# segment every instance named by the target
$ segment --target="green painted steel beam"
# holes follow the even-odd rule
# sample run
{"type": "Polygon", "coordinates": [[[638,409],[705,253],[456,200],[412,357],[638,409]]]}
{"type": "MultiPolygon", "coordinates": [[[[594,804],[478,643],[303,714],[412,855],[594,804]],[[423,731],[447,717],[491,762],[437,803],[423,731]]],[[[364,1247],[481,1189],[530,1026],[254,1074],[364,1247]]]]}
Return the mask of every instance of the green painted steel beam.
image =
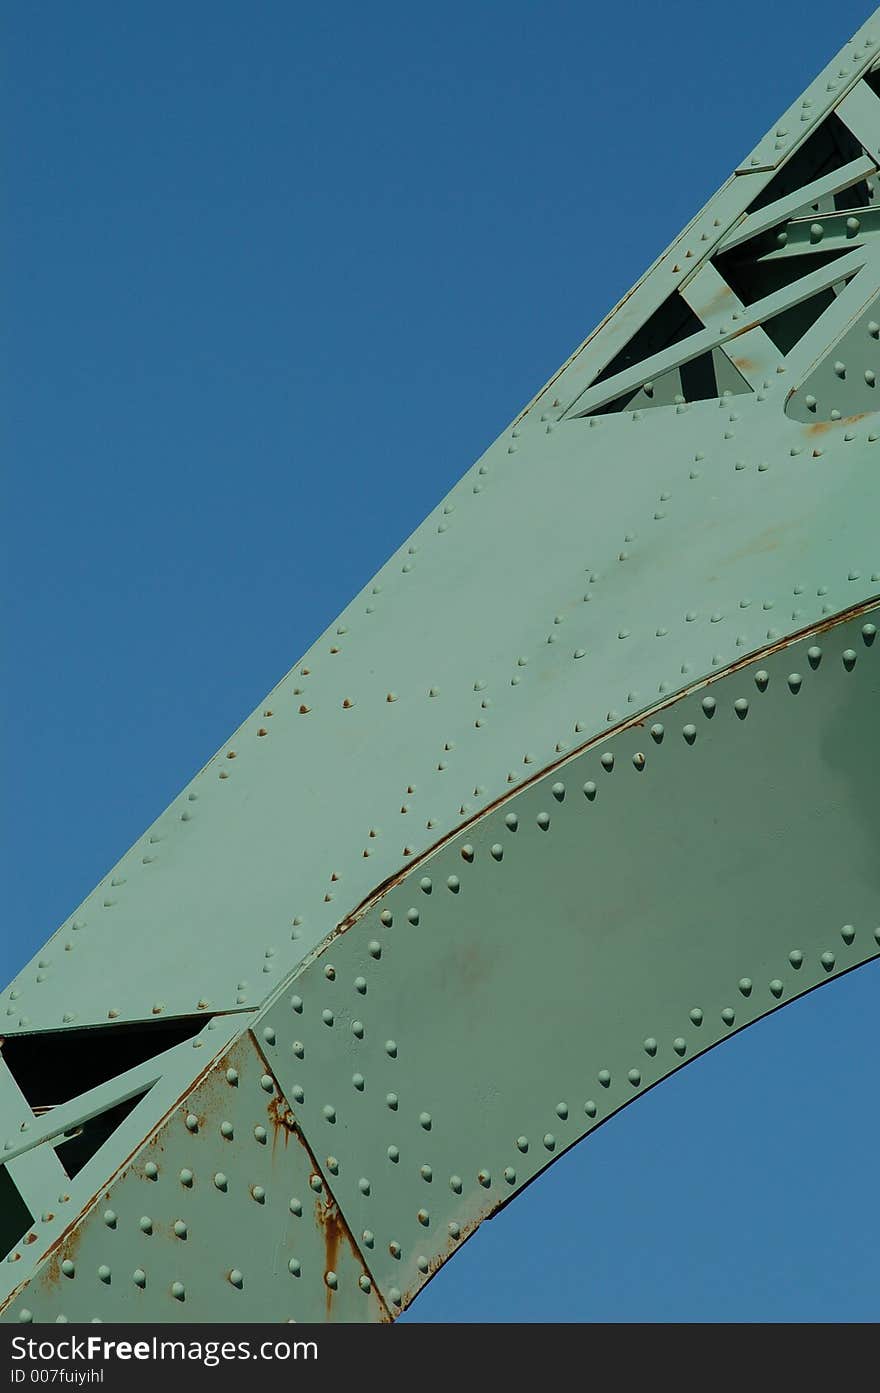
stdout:
{"type": "Polygon", "coordinates": [[[763,1016],[880,953],[880,901],[872,868],[880,818],[875,790],[880,709],[880,416],[880,267],[875,235],[880,151],[880,17],[874,15],[604,320],[0,995],[1,1312],[3,1320],[392,1320],[480,1223],[567,1149],[685,1063],[763,1016]]]}

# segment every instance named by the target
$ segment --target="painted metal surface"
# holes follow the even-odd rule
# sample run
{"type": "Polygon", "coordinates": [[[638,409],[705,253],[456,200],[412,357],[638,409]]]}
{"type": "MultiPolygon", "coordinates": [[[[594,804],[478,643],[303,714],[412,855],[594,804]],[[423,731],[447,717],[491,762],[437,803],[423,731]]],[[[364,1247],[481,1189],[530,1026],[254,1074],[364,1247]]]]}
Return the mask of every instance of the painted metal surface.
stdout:
{"type": "Polygon", "coordinates": [[[880,461],[877,194],[880,142],[879,19],[876,14],[644,276],[1,995],[0,1212],[12,1249],[0,1272],[3,1319],[391,1319],[479,1223],[561,1152],[681,1064],[784,1002],[880,952],[880,898],[868,848],[876,839],[880,461]],[[63,1097],[49,1085],[62,1059],[63,1097]]]}

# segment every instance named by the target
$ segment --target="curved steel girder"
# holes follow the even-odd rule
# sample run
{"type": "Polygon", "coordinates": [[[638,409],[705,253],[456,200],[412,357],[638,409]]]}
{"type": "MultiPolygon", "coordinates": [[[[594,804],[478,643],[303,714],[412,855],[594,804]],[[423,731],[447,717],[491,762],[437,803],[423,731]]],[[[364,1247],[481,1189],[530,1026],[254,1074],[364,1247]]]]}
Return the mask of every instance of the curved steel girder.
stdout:
{"type": "Polygon", "coordinates": [[[474,1228],[570,1146],[683,1064],[781,1005],[880,953],[880,883],[876,855],[880,818],[876,791],[880,701],[880,653],[873,610],[781,648],[682,697],[578,755],[518,792],[389,887],[344,933],[330,938],[253,1026],[388,1307],[398,1313],[474,1228]]]}

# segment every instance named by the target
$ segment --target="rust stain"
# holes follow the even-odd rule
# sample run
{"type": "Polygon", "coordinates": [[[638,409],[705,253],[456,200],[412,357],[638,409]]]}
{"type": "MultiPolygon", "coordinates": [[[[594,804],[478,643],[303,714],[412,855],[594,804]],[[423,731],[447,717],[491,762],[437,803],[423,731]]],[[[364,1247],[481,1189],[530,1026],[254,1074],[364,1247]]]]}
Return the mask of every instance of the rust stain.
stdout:
{"type": "Polygon", "coordinates": [[[286,1146],[292,1133],[297,1130],[294,1116],[283,1094],[278,1090],[268,1104],[267,1112],[272,1131],[272,1148],[274,1153],[279,1137],[286,1146]]]}
{"type": "MultiPolygon", "coordinates": [[[[314,1211],[316,1229],[322,1234],[324,1243],[324,1273],[333,1272],[338,1273],[338,1261],[347,1248],[356,1266],[357,1271],[370,1277],[373,1292],[379,1304],[382,1324],[392,1322],[394,1318],[385,1303],[375,1279],[368,1267],[363,1254],[358,1247],[322,1170],[292,1110],[284,1097],[274,1073],[272,1063],[266,1056],[258,1040],[251,1036],[250,1043],[276,1085],[276,1093],[268,1104],[267,1113],[276,1135],[282,1135],[286,1146],[291,1137],[302,1147],[307,1159],[311,1188],[317,1181],[320,1187],[315,1196],[314,1211]]],[[[325,1283],[325,1303],[327,1320],[331,1318],[335,1291],[325,1283]]]]}
{"type": "Polygon", "coordinates": [[[727,302],[734,294],[732,288],[725,283],[718,288],[698,313],[704,320],[724,313],[730,308],[727,302]]]}
{"type": "Polygon", "coordinates": [[[805,433],[809,439],[821,435],[836,427],[844,426],[858,422],[871,413],[863,412],[835,421],[818,421],[808,426],[805,433]]]}
{"type": "Polygon", "coordinates": [[[745,372],[757,370],[757,365],[754,360],[746,356],[740,356],[731,358],[732,363],[738,368],[745,372]]]}
{"type": "MultiPolygon", "coordinates": [[[[345,1237],[351,1242],[351,1238],[346,1226],[340,1215],[337,1203],[329,1195],[326,1200],[319,1196],[315,1203],[315,1212],[316,1226],[323,1231],[325,1250],[325,1273],[337,1272],[338,1254],[341,1243],[345,1237]]],[[[334,1294],[334,1290],[325,1283],[325,1299],[327,1319],[331,1317],[334,1294]]]]}

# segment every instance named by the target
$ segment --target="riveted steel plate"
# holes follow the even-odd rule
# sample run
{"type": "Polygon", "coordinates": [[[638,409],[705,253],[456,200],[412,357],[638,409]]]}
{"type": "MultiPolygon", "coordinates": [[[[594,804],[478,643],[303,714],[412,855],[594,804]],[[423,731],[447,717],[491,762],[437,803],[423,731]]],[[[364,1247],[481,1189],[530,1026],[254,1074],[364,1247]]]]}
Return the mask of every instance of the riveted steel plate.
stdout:
{"type": "Polygon", "coordinates": [[[868,26],[601,323],[0,996],[0,1115],[9,1234],[28,1213],[34,1224],[0,1269],[8,1319],[386,1319],[394,1316],[479,1222],[576,1140],[682,1063],[765,1013],[877,953],[877,662],[873,609],[880,598],[880,433],[873,384],[880,91],[868,26]],[[147,1076],[150,1088],[54,1200],[63,1154],[108,1102],[129,1103],[147,1076]],[[186,1045],[114,1074],[114,1030],[170,1022],[186,1045]],[[91,1056],[92,1086],[75,1098],[25,1097],[34,1077],[67,1050],[91,1056]]]}
{"type": "MultiPolygon", "coordinates": [[[[876,293],[867,251],[852,250],[834,271],[807,263],[795,281],[742,287],[742,275],[765,276],[742,219],[772,236],[774,218],[790,219],[798,193],[773,201],[771,168],[791,156],[794,126],[751,173],[729,179],[608,318],[453,489],[0,996],[0,1017],[6,1034],[255,1007],[375,890],[533,771],[654,701],[828,615],[880,594],[880,555],[874,518],[880,489],[870,388],[840,398],[841,421],[792,420],[785,401],[849,325],[848,297],[876,293]],[[818,294],[834,301],[793,344],[791,323],[818,294]],[[646,410],[611,410],[609,381],[626,382],[646,410]],[[657,362],[668,371],[661,389],[644,380],[657,362]],[[835,300],[837,271],[852,284],[835,300]],[[675,401],[690,381],[697,398],[675,401]],[[696,380],[709,373],[716,398],[696,380]]],[[[860,74],[872,61],[874,33],[866,26],[847,50],[847,76],[825,79],[827,102],[806,94],[797,127],[818,128],[833,105],[855,129],[837,164],[797,167],[804,200],[820,187],[870,203],[880,132],[880,102],[860,74]]],[[[865,381],[864,343],[847,359],[848,382],[865,381]]]]}
{"type": "Polygon", "coordinates": [[[202,1322],[383,1320],[386,1314],[328,1188],[317,1169],[251,1036],[240,1037],[101,1191],[86,1211],[57,1239],[23,1290],[12,1293],[0,1318],[15,1321],[109,1321],[202,1322]]]}
{"type": "Polygon", "coordinates": [[[460,485],[382,579],[380,593],[351,606],[344,637],[323,641],[309,662],[309,678],[290,677],[267,703],[273,718],[254,717],[231,743],[237,759],[218,758],[198,782],[198,801],[178,800],[158,824],[169,829],[154,863],[142,865],[148,838],[133,851],[121,884],[68,923],[0,998],[6,1031],[57,1028],[71,1011],[77,1023],[146,1017],[161,1003],[166,1014],[259,1000],[380,883],[536,768],[662,695],[880,590],[880,546],[875,519],[880,496],[880,449],[871,421],[842,421],[821,432],[784,416],[782,377],[766,396],[694,404],[658,432],[655,412],[565,422],[550,433],[535,414],[497,445],[460,485]],[[309,712],[301,717],[294,689],[307,683],[309,712]],[[461,600],[437,605],[454,583],[461,600]]]}
{"type": "Polygon", "coordinates": [[[876,792],[880,738],[880,652],[873,612],[797,642],[698,689],[548,773],[481,819],[394,885],[345,933],[331,940],[267,1011],[275,1068],[318,1159],[334,1155],[334,1190],[355,1236],[368,1234],[370,1266],[389,1304],[402,1306],[475,1226],[576,1140],[673,1070],[767,1012],[880,952],[880,881],[876,853],[880,816],[876,792]]]}

